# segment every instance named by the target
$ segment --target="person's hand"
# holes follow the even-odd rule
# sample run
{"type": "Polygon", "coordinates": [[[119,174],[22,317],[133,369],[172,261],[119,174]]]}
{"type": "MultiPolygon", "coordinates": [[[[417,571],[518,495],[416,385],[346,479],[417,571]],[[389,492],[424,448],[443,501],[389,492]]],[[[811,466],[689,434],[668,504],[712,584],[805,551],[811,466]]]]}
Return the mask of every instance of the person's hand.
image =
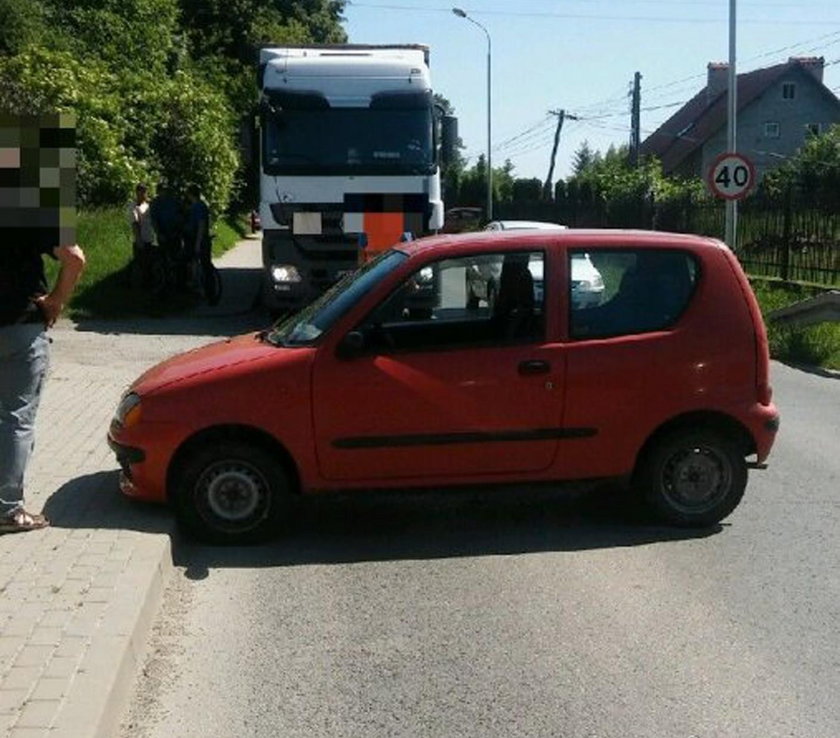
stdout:
{"type": "Polygon", "coordinates": [[[44,318],[46,327],[49,328],[54,325],[61,312],[63,305],[54,295],[43,295],[34,299],[34,301],[41,311],[44,318]]]}

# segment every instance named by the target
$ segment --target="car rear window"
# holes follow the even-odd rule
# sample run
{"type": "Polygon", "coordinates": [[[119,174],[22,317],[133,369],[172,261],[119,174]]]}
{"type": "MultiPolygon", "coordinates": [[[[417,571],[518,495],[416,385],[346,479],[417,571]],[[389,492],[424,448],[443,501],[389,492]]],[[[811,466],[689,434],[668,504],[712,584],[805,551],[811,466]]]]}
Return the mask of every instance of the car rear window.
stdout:
{"type": "Polygon", "coordinates": [[[605,250],[594,249],[587,252],[571,251],[569,255],[571,279],[569,291],[570,317],[571,321],[570,334],[573,339],[587,339],[644,333],[666,329],[676,322],[688,306],[699,277],[699,267],[695,257],[687,252],[674,249],[627,249],[605,250]]]}

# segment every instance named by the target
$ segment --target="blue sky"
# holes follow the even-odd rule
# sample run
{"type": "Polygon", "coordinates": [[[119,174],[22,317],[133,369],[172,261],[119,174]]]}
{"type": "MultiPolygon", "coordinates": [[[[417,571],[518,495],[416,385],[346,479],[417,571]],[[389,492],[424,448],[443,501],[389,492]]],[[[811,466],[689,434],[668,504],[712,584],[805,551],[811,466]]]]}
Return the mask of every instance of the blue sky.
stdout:
{"type": "MultiPolygon", "coordinates": [[[[548,111],[563,109],[582,118],[564,123],[554,178],[568,176],[575,151],[586,141],[595,151],[628,142],[630,125],[630,89],[634,73],[641,72],[641,125],[643,138],[705,85],[707,62],[729,60],[729,0],[455,0],[455,4],[486,28],[492,39],[492,133],[494,166],[509,158],[515,166],[514,176],[546,179],[556,120],[548,111]]],[[[424,43],[430,45],[433,86],[450,100],[459,119],[459,131],[471,161],[486,150],[486,37],[479,28],[454,14],[446,0],[348,0],[345,27],[353,43],[424,43]]],[[[824,56],[826,64],[823,82],[840,97],[840,2],[836,0],[737,0],[737,71],[744,72],[784,62],[791,56],[824,56]]]]}

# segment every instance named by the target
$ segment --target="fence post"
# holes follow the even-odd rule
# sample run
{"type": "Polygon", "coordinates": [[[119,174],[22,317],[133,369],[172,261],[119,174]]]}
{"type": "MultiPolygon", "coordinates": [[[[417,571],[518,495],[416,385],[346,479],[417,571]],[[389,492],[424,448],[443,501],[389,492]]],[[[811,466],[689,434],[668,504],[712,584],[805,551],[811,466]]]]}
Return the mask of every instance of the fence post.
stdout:
{"type": "Polygon", "coordinates": [[[791,244],[790,243],[792,228],[792,187],[788,185],[785,192],[785,201],[783,221],[781,276],[782,280],[786,282],[789,280],[791,244]]]}

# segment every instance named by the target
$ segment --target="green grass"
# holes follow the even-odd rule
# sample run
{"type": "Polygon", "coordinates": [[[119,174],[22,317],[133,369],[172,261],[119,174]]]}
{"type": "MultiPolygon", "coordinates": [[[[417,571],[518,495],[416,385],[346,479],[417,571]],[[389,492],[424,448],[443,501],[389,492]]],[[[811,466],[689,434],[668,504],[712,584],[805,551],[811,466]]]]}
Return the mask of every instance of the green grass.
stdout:
{"type": "Polygon", "coordinates": [[[771,356],[776,359],[787,362],[811,365],[840,371],[840,323],[825,323],[807,327],[784,327],[776,325],[766,319],[766,315],[772,311],[819,294],[823,291],[818,288],[804,285],[785,284],[766,280],[753,280],[752,285],[766,322],[771,356]]]}
{"type": "MultiPolygon", "coordinates": [[[[124,207],[79,212],[77,238],[86,255],[86,268],[65,313],[74,319],[143,316],[160,317],[182,311],[197,303],[198,298],[192,295],[175,294],[164,298],[127,286],[126,270],[131,258],[131,236],[124,207]]],[[[218,257],[246,235],[246,226],[244,218],[225,218],[214,223],[213,255],[218,257]]],[[[57,270],[56,263],[48,262],[48,278],[54,281],[57,270]]]]}

